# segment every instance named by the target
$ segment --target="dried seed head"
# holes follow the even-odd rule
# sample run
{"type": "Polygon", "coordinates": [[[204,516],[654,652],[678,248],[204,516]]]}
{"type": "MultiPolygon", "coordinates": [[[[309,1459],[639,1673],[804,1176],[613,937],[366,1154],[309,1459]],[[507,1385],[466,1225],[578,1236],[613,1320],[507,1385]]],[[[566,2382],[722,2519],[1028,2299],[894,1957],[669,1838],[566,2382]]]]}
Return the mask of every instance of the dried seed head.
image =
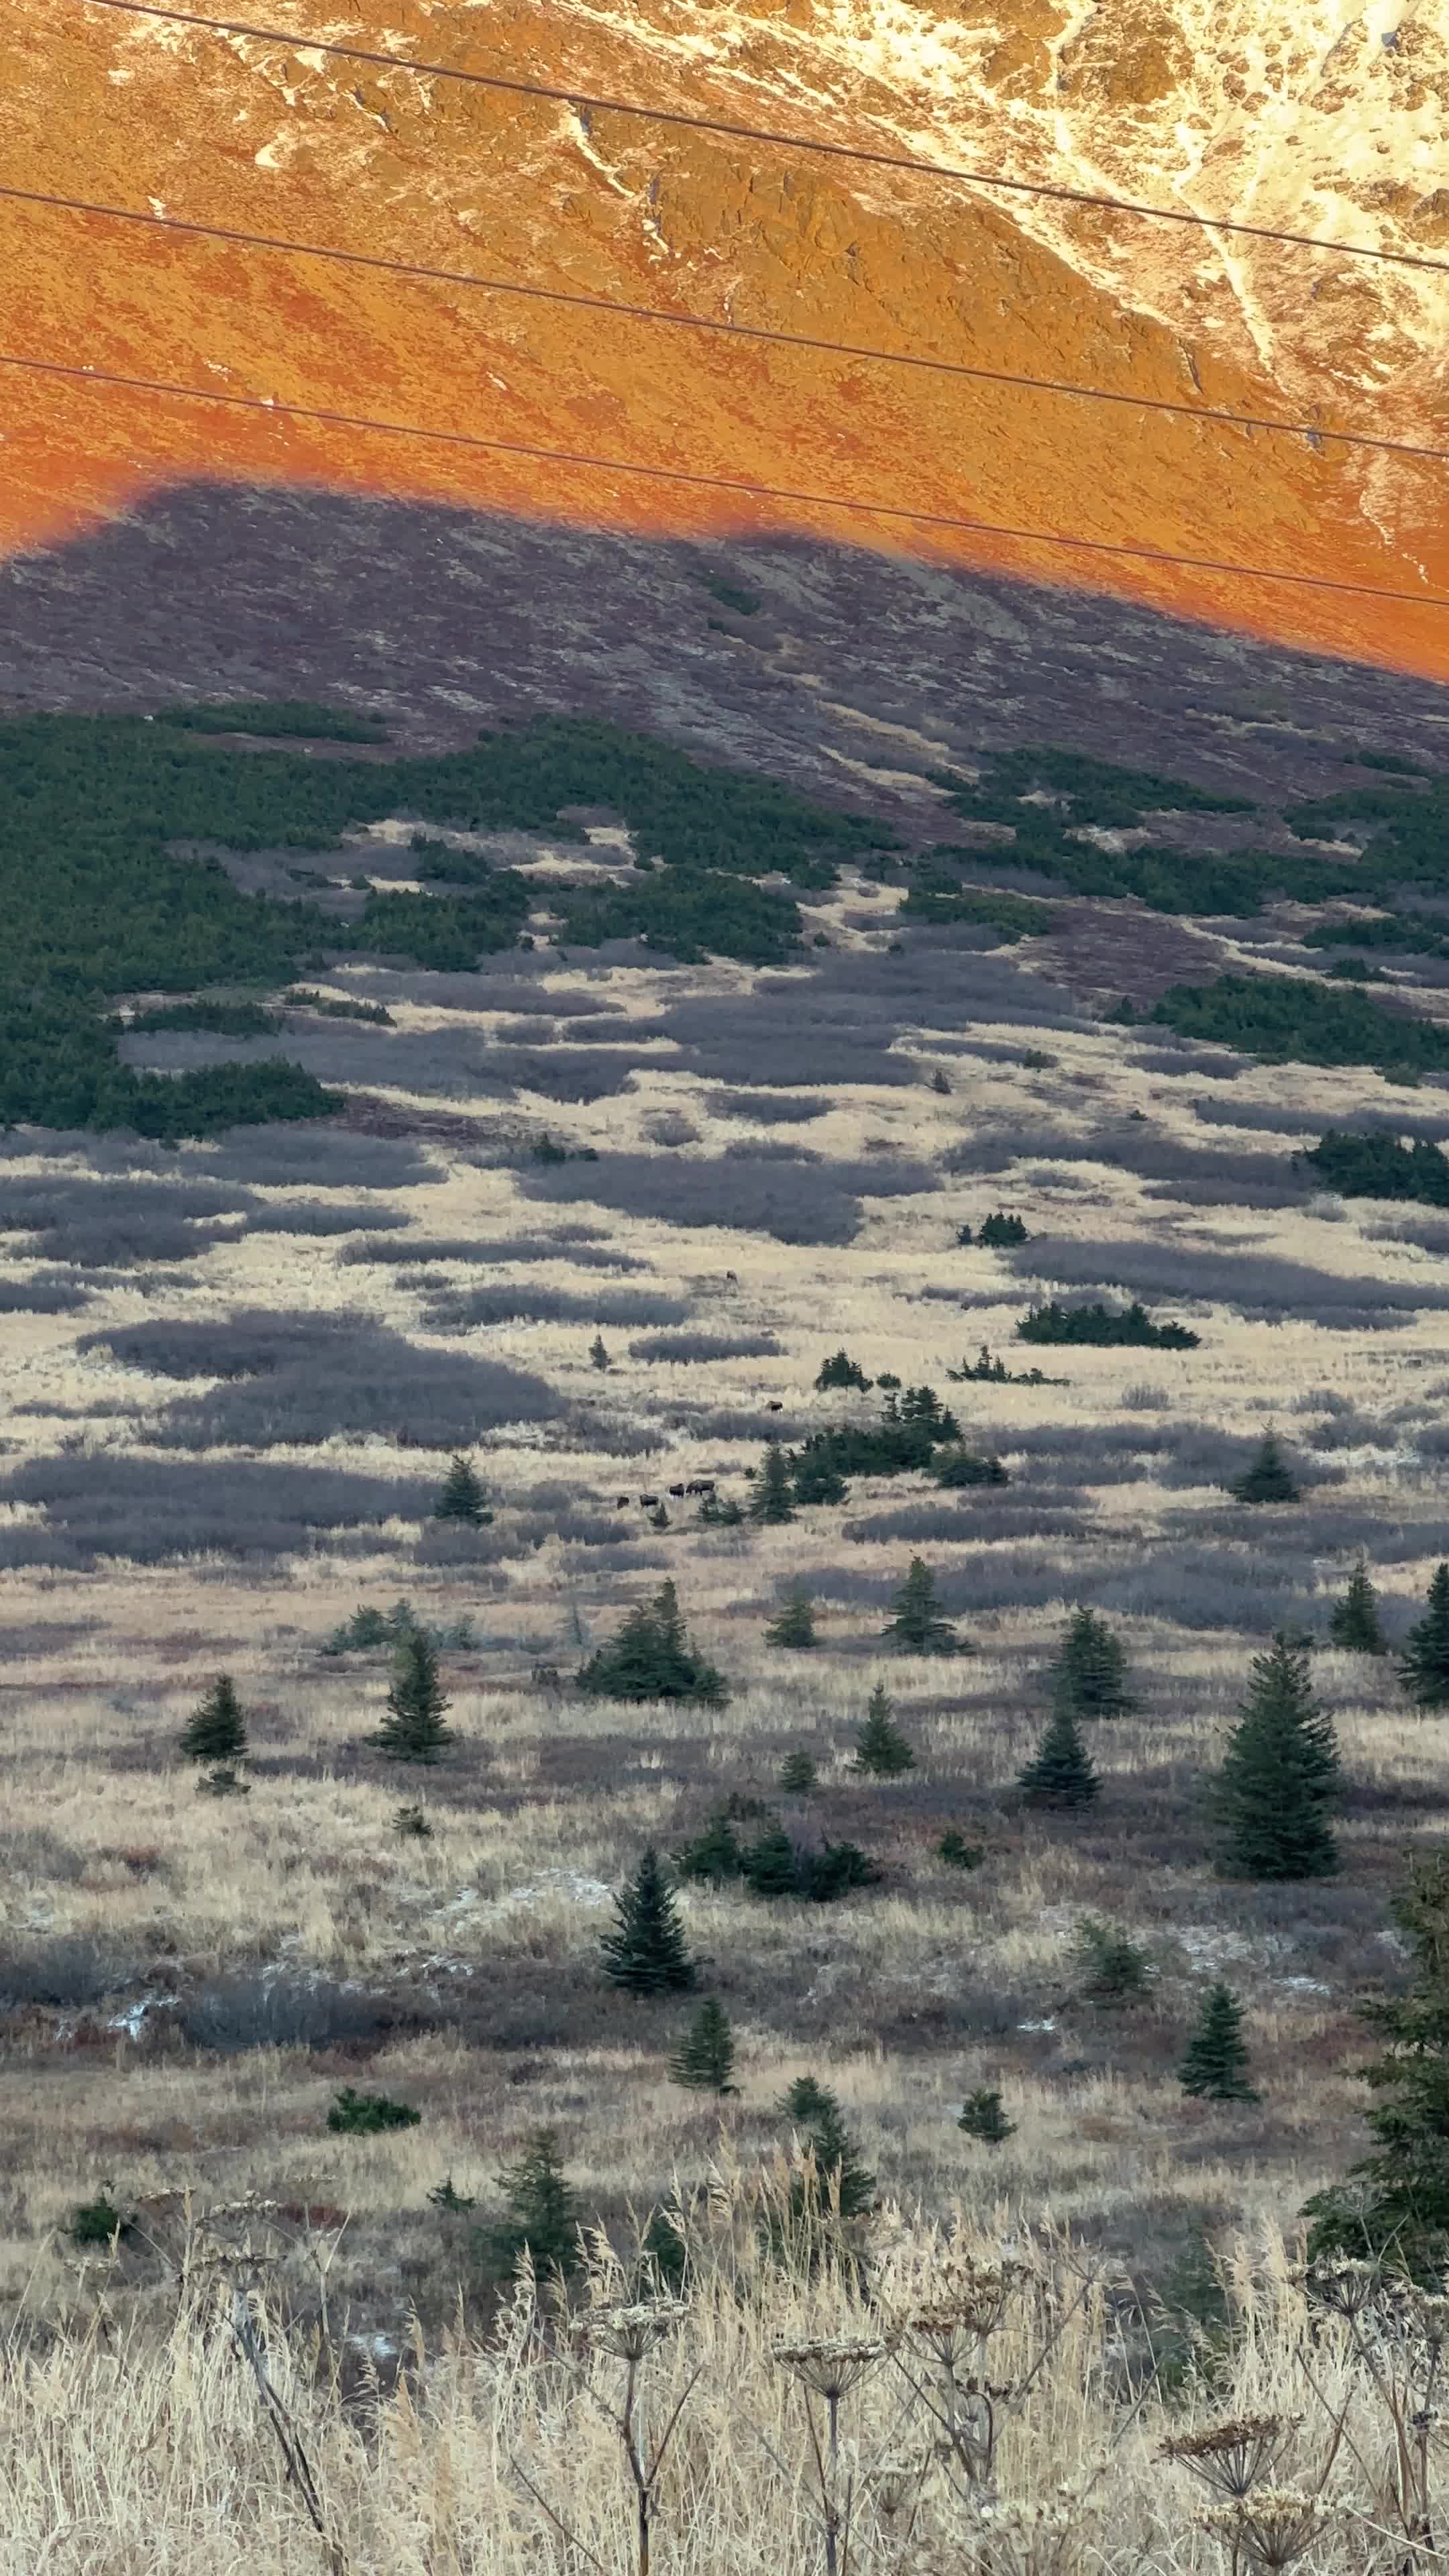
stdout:
{"type": "Polygon", "coordinates": [[[681,2325],[688,2313],[685,2303],[678,2300],[660,2299],[607,2310],[585,2320],[585,2333],[596,2346],[628,2361],[636,2362],[681,2325]]]}
{"type": "Polygon", "coordinates": [[[1309,2296],[1348,2321],[1354,2320],[1381,2295],[1386,2278],[1380,2263],[1341,2256],[1333,2256],[1305,2268],[1299,2277],[1309,2296]]]}
{"type": "Polygon", "coordinates": [[[1270,2488],[1229,2505],[1211,2509],[1198,2518],[1202,2527],[1230,2540],[1258,2568],[1276,2573],[1300,2559],[1329,2522],[1333,2510],[1322,2498],[1296,2490],[1270,2488]]]}
{"type": "Polygon", "coordinates": [[[938,2347],[964,2333],[984,2339],[999,2328],[1024,2266],[1006,2257],[994,2265],[978,2264],[962,2258],[945,2263],[929,2297],[921,2302],[906,2319],[912,2331],[938,2347]]]}
{"type": "Polygon", "coordinates": [[[876,2509],[882,2520],[890,2523],[902,2512],[909,2492],[922,2473],[922,2464],[909,2459],[893,2457],[881,2460],[869,2473],[867,2481],[876,2509]]]}
{"type": "Polygon", "coordinates": [[[1231,2418],[1190,2433],[1174,2436],[1163,2443],[1157,2456],[1183,2464],[1211,2488],[1235,2498],[1244,2498],[1275,2464],[1288,2437],[1295,2431],[1302,2418],[1266,2414],[1231,2418]]]}
{"type": "Polygon", "coordinates": [[[848,2338],[820,2338],[791,2342],[774,2342],[770,2349],[776,2364],[792,2372],[808,2388],[827,2399],[837,2399],[867,2375],[890,2349],[885,2339],[848,2338]]]}

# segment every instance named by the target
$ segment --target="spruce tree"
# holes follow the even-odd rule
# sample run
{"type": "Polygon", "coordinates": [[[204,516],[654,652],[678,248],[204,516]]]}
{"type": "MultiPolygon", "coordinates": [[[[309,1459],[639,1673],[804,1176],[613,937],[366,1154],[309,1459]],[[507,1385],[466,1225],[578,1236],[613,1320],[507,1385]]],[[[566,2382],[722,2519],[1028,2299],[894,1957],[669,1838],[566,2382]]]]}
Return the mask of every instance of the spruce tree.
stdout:
{"type": "Polygon", "coordinates": [[[1376,2143],[1372,2152],[1351,2169],[1347,2182],[1313,2196],[1302,2213],[1311,2220],[1310,2261],[1339,2251],[1355,2258],[1383,2257],[1418,2281],[1438,2289],[1449,2266],[1449,1856],[1441,1851],[1416,1859],[1390,1910],[1411,1956],[1407,1991],[1362,2007],[1362,2019],[1384,2042],[1384,2054],[1362,2071],[1373,2097],[1366,2118],[1376,2143]]]}
{"type": "Polygon", "coordinates": [[[870,1391],[871,1382],[865,1375],[859,1363],[850,1357],[842,1348],[822,1363],[814,1383],[816,1391],[852,1389],[862,1392],[870,1391]]]}
{"type": "Polygon", "coordinates": [[[912,1557],[905,1582],[893,1599],[892,1614],[881,1635],[900,1650],[916,1654],[946,1654],[972,1651],[943,1613],[936,1593],[934,1574],[920,1557],[912,1557]]]}
{"type": "Polygon", "coordinates": [[[1449,1564],[1441,1561],[1431,1579],[1424,1616],[1410,1630],[1399,1664],[1400,1676],[1408,1693],[1421,1708],[1438,1708],[1449,1704],[1449,1564]]]}
{"type": "Polygon", "coordinates": [[[1216,1982],[1208,1992],[1178,2071],[1182,2087],[1188,2094],[1221,2101],[1256,2102],[1261,2098],[1247,2079],[1247,2048],[1242,2033],[1242,2005],[1223,1981],[1216,1982]]]}
{"type": "Polygon", "coordinates": [[[1291,1473],[1276,1433],[1270,1428],[1264,1435],[1252,1460],[1242,1474],[1229,1485],[1229,1492],[1240,1502],[1255,1505],[1296,1501],[1299,1495],[1299,1488],[1291,1473]]]}
{"type": "Polygon", "coordinates": [[[784,1794],[798,1796],[809,1795],[817,1788],[819,1779],[818,1765],[813,1757],[802,1750],[793,1750],[783,1758],[778,1775],[778,1784],[784,1794]]]}
{"type": "Polygon", "coordinates": [[[1099,1796],[1101,1782],[1086,1748],[1075,1713],[1067,1706],[1057,1707],[1045,1729],[1035,1756],[1026,1764],[1018,1776],[1018,1784],[1028,1805],[1064,1810],[1083,1809],[1099,1796]]]}
{"type": "Polygon", "coordinates": [[[580,2219],[573,2193],[565,2178],[557,2134],[551,2127],[532,2131],[520,2158],[497,2177],[507,2204],[507,2216],[489,2228],[474,2231],[474,2247],[492,2272],[512,2273],[526,2247],[536,2274],[542,2277],[557,2272],[568,2278],[578,2270],[581,2260],[579,2240],[580,2219]]]}
{"type": "Polygon", "coordinates": [[[801,1854],[783,1826],[776,1825],[769,1828],[741,1853],[741,1875],[751,1894],[769,1902],[801,1895],[801,1854]]]}
{"type": "Polygon", "coordinates": [[[794,1500],[797,1506],[839,1506],[848,1499],[849,1488],[845,1479],[827,1451],[808,1448],[799,1453],[790,1453],[794,1500]]]}
{"type": "Polygon", "coordinates": [[[957,2124],[961,2131],[980,2142],[994,2145],[1002,2143],[1014,2133],[1016,2125],[1004,2112],[999,2089],[982,2088],[968,2095],[957,2124]]]}
{"type": "Polygon", "coordinates": [[[733,2081],[734,2043],[728,2016],[719,2002],[712,1998],[704,2000],[681,2044],[670,2056],[669,2071],[673,2082],[692,2089],[709,2091],[721,2096],[739,2092],[733,2081]]]}
{"type": "Polygon", "coordinates": [[[743,1856],[729,1814],[718,1810],[710,1819],[703,1831],[673,1856],[677,1877],[720,1885],[741,1875],[743,1856]]]}
{"type": "Polygon", "coordinates": [[[778,1442],[772,1440],[767,1444],[761,1469],[755,1481],[749,1507],[749,1518],[762,1525],[781,1525],[795,1518],[793,1491],[787,1455],[778,1442]]]}
{"type": "Polygon", "coordinates": [[[907,1739],[894,1723],[893,1705],[883,1685],[878,1683],[871,1694],[865,1719],[858,1732],[854,1768],[857,1772],[879,1778],[897,1777],[915,1767],[915,1754],[907,1739]]]}
{"type": "Polygon", "coordinates": [[[493,1515],[487,1503],[485,1489],[465,1455],[458,1453],[452,1457],[447,1476],[434,1503],[432,1517],[442,1521],[455,1520],[480,1528],[491,1522],[493,1515]]]}
{"type": "Polygon", "coordinates": [[[796,1581],[775,1618],[766,1628],[766,1641],[779,1648],[795,1651],[812,1650],[819,1644],[812,1598],[804,1583],[796,1581]]]}
{"type": "Polygon", "coordinates": [[[1379,1615],[1377,1593],[1369,1577],[1364,1560],[1360,1557],[1341,1600],[1335,1603],[1330,1615],[1329,1634],[1332,1643],[1344,1650],[1380,1656],[1388,1651],[1388,1641],[1384,1634],[1379,1615]]]}
{"type": "Polygon", "coordinates": [[[596,1337],[590,1347],[589,1354],[591,1362],[595,1369],[601,1372],[607,1372],[611,1365],[608,1351],[601,1334],[596,1331],[596,1337]]]}
{"type": "Polygon", "coordinates": [[[839,2215],[844,2221],[865,2214],[875,2205],[876,2177],[862,2163],[847,2130],[838,2098],[811,2076],[797,2079],[787,2090],[780,2108],[809,2146],[816,2167],[813,2188],[799,2177],[792,2193],[793,2215],[822,2214],[833,2206],[837,2192],[839,2215]]]}
{"type": "Polygon", "coordinates": [[[688,1990],[696,1983],[696,1968],[688,1953],[675,1896],[655,1847],[646,1848],[634,1874],[615,1898],[616,1922],[601,1942],[605,1973],[610,1982],[637,1996],[688,1990]]]}
{"type": "Polygon", "coordinates": [[[231,1766],[247,1758],[248,1742],[245,1721],[231,1677],[222,1673],[198,1704],[179,1742],[182,1757],[201,1764],[231,1766]]]}
{"type": "Polygon", "coordinates": [[[1333,1724],[1312,1696],[1307,1651],[1279,1631],[1268,1652],[1253,1659],[1250,1690],[1229,1743],[1215,1793],[1222,1838],[1222,1866],[1229,1875],[1285,1881],[1327,1876],[1337,1868],[1337,1853],[1328,1817],[1342,1787],[1333,1724]]]}
{"type": "Polygon", "coordinates": [[[1102,1618],[1085,1606],[1076,1608],[1049,1675],[1053,1705],[1067,1704],[1079,1717],[1111,1717],[1127,1712],[1133,1704],[1125,1685],[1125,1652],[1121,1642],[1102,1618]]]}
{"type": "Polygon", "coordinates": [[[404,1635],[396,1653],[393,1679],[387,1697],[388,1714],[373,1740],[377,1750],[399,1761],[428,1764],[436,1761],[455,1741],[454,1732],[443,1721],[449,1702],[442,1692],[435,1649],[425,1631],[414,1629],[404,1635]]]}
{"type": "Polygon", "coordinates": [[[674,1583],[666,1580],[649,1604],[636,1607],[626,1618],[617,1636],[586,1661],[577,1675],[579,1687],[589,1695],[626,1701],[642,1701],[656,1698],[720,1706],[728,1695],[720,1671],[701,1656],[686,1633],[674,1583]]]}

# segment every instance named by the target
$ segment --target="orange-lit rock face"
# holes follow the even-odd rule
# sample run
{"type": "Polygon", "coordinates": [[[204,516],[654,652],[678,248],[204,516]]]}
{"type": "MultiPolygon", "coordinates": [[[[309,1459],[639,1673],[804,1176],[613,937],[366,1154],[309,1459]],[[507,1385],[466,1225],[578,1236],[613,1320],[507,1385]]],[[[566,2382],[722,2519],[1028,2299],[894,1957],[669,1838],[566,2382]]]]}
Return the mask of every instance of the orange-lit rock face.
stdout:
{"type": "MultiPolygon", "coordinates": [[[[1449,260],[1449,15],[1433,0],[954,0],[613,0],[365,0],[345,16],[279,0],[252,13],[296,31],[299,47],[177,29],[87,6],[9,0],[3,170],[8,183],[691,314],[1207,405],[1449,444],[1442,378],[1449,279],[974,189],[307,53],[308,31],[442,62],[1449,260]]],[[[651,466],[658,480],[0,369],[0,543],[42,544],[175,478],[265,479],[476,503],[532,516],[676,533],[794,529],[1101,589],[1277,637],[1449,675],[1449,612],[1090,556],[839,511],[808,497],[770,503],[666,478],[719,477],[1407,590],[1449,591],[1445,467],[696,332],[3,203],[2,348],[224,394],[651,466]]]]}

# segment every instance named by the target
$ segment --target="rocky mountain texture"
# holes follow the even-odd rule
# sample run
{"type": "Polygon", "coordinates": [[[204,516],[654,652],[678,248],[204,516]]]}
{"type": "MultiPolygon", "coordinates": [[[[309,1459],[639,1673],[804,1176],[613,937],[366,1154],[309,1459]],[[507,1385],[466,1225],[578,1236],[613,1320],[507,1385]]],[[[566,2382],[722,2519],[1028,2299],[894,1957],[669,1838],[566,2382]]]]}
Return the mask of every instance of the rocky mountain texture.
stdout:
{"type": "MultiPolygon", "coordinates": [[[[338,59],[299,46],[12,0],[3,127],[10,184],[685,313],[1320,425],[1312,441],[680,329],[6,203],[0,348],[347,418],[330,424],[6,371],[0,542],[41,548],[175,483],[267,484],[458,505],[528,522],[678,539],[804,536],[1096,590],[1264,637],[1442,676],[1449,667],[1449,612],[1058,551],[913,523],[446,444],[470,436],[1032,529],[1049,529],[1409,591],[1449,589],[1443,468],[1334,446],[1328,430],[1446,440],[1441,363],[1449,277],[1063,205],[338,59]],[[425,425],[445,435],[430,445],[354,425],[360,418],[425,425]]],[[[558,86],[1449,261],[1449,29],[1440,0],[1124,0],[759,0],[752,7],[699,0],[390,0],[338,15],[272,0],[269,24],[558,86]]]]}

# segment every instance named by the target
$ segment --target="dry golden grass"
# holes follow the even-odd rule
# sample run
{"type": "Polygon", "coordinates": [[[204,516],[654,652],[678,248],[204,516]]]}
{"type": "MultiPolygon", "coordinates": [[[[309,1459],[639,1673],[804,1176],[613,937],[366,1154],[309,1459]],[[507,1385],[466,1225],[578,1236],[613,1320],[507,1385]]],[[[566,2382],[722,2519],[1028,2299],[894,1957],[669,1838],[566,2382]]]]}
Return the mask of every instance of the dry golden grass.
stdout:
{"type": "MultiPolygon", "coordinates": [[[[9,1315],[1,1360],[9,1465],[54,1455],[61,1439],[151,1454],[177,1383],[77,1349],[81,1336],[157,1318],[360,1311],[423,1344],[511,1361],[660,1445],[622,1456],[547,1425],[499,1432],[479,1454],[499,1515],[480,1571],[415,1560],[416,1520],[253,1565],[227,1556],[0,1572],[5,1639],[0,1934],[7,1959],[69,1949],[117,1966],[109,1988],[12,2014],[4,2043],[8,2160],[0,2201],[0,2297],[63,2300],[66,2214],[107,2178],[127,2203],[176,2188],[341,2204],[353,2214],[337,2276],[359,2321],[396,2336],[412,2303],[446,2314],[458,2265],[424,2198],[445,2171],[480,2197],[532,2127],[552,2120],[583,2199],[610,2223],[709,2163],[716,2123],[664,2075],[680,2012],[610,1997],[596,1970],[607,1897],[646,1841],[677,1844],[731,1791],[770,1798],[783,1751],[805,1744],[823,1767],[811,1819],[879,1855],[886,1883],[840,1906],[796,1911],[689,1890],[686,1926],[735,2022],[742,2094],[727,2116],[730,2151],[746,2169],[779,2147],[779,2092],[806,2068],[832,2082],[887,2189],[932,2208],[1047,2210],[1109,2245],[1163,2260],[1191,2223],[1282,2221],[1358,2147],[1354,1995],[1393,1964],[1381,1938],[1405,1843],[1443,1817],[1443,1724],[1410,1716],[1385,1670],[1327,1651],[1315,1660],[1353,1783],[1338,1883],[1266,1893],[1218,1882],[1197,1790],[1218,1752],[1255,1643],[1234,1620],[1235,1587],[1254,1583],[1262,1517],[1224,1535],[1218,1486],[1165,1484],[1145,1451],[1108,1482],[1072,1467],[1034,1535],[1029,1507],[1053,1468],[1019,1440],[1199,1424],[1247,1444],[1272,1420],[1295,1442],[1344,1402],[1386,1427],[1319,1496],[1303,1592],[1339,1589],[1360,1541],[1398,1626],[1444,1545],[1438,1471],[1412,1448],[1449,1369],[1449,1336],[1433,1309],[1405,1310],[1376,1332],[1192,1308],[1199,1350],[1036,1352],[1064,1387],[946,1386],[944,1371],[987,1341],[1008,1355],[1032,1274],[953,1240],[958,1222],[1016,1204],[1037,1234],[1274,1256],[1327,1276],[1437,1285],[1431,1256],[1380,1234],[1384,1209],[1316,1200],[1270,1209],[1155,1197],[1117,1161],[1061,1165],[1052,1150],[1140,1109],[1153,1135],[1205,1148],[1290,1151],[1295,1137],[1196,1126],[1192,1098],[1346,1120],[1395,1096],[1375,1076],[1249,1071],[1235,1082],[1154,1078],[1124,1031],[1048,1032],[1049,1068],[941,1052],[923,1028],[918,1086],[840,1088],[799,1137],[826,1160],[944,1156],[984,1125],[1016,1136],[1026,1169],[872,1202],[848,1246],[792,1247],[755,1235],[581,1211],[705,1329],[772,1332],[779,1356],[692,1365],[631,1359],[631,1330],[606,1327],[610,1375],[589,1367],[587,1325],[518,1321],[445,1335],[394,1264],[345,1264],[336,1238],[243,1234],[162,1281],[118,1274],[80,1315],[9,1315]],[[740,1490],[772,1418],[838,1419],[842,1400],[810,1392],[820,1359],[843,1342],[868,1370],[932,1382],[1011,1465],[1020,1523],[990,1539],[992,1496],[963,1498],[958,1536],[847,1538],[846,1525],[938,1496],[919,1479],[854,1483],[849,1506],[753,1535],[617,1518],[639,1550],[622,1570],[567,1539],[509,1546],[536,1483],[565,1484],[589,1510],[702,1473],[740,1490]],[[1022,1816],[1011,1784],[1042,1723],[1040,1672],[1072,1602],[1160,1565],[1155,1607],[1121,1616],[1141,1706],[1095,1736],[1105,1794],[1084,1823],[1022,1816]],[[320,1641],[357,1604],[405,1593],[427,1618],[476,1620],[480,1652],[445,1660],[458,1753],[426,1778],[388,1772],[366,1748],[387,1682],[380,1659],[319,1660],[320,1641]],[[538,1688],[535,1661],[570,1666],[666,1573],[734,1693],[721,1713],[624,1709],[538,1688]],[[177,2039],[176,2005],[221,1982],[282,1975],[388,2001],[392,2030],[222,2055],[177,2039]],[[1171,2071],[1210,1968],[1242,1992],[1264,2107],[1251,2115],[1184,2101],[1171,2071]],[[174,1743],[199,1691],[224,1667],[252,1715],[256,1766],[246,1800],[199,1799],[174,1743]],[[919,1543],[980,1652],[963,1664],[883,1658],[880,1603],[919,1543]],[[1067,1956],[1084,1913],[1122,1923],[1153,1952],[1153,1996],[1135,2014],[1097,2015],[1073,2000],[1067,1956]],[[848,1771],[856,1726],[880,1678],[920,1759],[905,1782],[863,1785],[848,1771]],[[329,2136],[327,2101],[355,2079],[415,2101],[423,2127],[377,2140],[329,2136]],[[823,1643],[816,1656],[772,1656],[762,1636],[781,1584],[799,1575],[820,1595],[823,1643]],[[1017,2134],[994,2153],[961,2138],[954,2109],[980,2083],[1003,2084],[1017,2134]],[[1174,1616],[1173,1568],[1192,1581],[1203,1558],[1225,1567],[1217,1624],[1174,1616]],[[960,1877],[934,1855],[944,1825],[986,1844],[986,1865],[960,1877]],[[400,1841],[394,1808],[421,1795],[433,1839],[400,1841]],[[746,1439],[690,1421],[699,1405],[759,1426],[746,1439]]],[[[405,2435],[401,2416],[377,2463],[324,2433],[374,2566],[538,2565],[483,2434],[465,2458],[442,2422],[405,2435]],[[458,2481],[481,2537],[427,2560],[398,2539],[416,2478],[458,2481]]],[[[545,1129],[572,1146],[650,1151],[650,1120],[680,1114],[707,1153],[752,1132],[651,1046],[629,1090],[595,1104],[470,1108],[479,1142],[545,1129]]],[[[441,1178],[381,1194],[425,1237],[537,1235],[558,1223],[516,1175],[433,1147],[441,1178]]],[[[340,1431],[267,1458],[419,1479],[420,1509],[448,1454],[340,1431]]],[[[186,2459],[241,2438],[224,2378],[172,2355],[163,2366],[186,2459]]],[[[53,2404],[81,2421],[113,2358],[54,2359],[53,2404]]],[[[598,996],[640,1016],[677,978],[597,971],[598,996]]],[[[528,1278],[583,1295],[619,1280],[574,1264],[567,1241],[528,1278]]],[[[285,2504],[257,2525],[260,2564],[303,2564],[285,2504]]],[[[194,2537],[149,2564],[208,2569],[224,2547],[198,2504],[194,2537]]],[[[114,2511],[141,2531],[156,2467],[132,2464],[114,2511]]],[[[752,2539],[710,2555],[704,2535],[671,2565],[752,2566],[752,2539]]],[[[693,979],[699,992],[748,996],[749,974],[720,966],[693,979]]],[[[396,1002],[399,1027],[458,1027],[460,1013],[396,1002]]],[[[434,1279],[481,1285],[489,1273],[440,1264],[434,1279]]],[[[982,1027],[998,1047],[1029,1045],[1030,1030],[982,1027]]]]}
{"type": "Polygon", "coordinates": [[[1193,2346],[1062,2229],[881,2212],[863,2245],[870,2289],[832,2266],[805,2278],[760,2263],[758,2223],[790,2181],[786,2166],[755,2188],[724,2159],[684,2225],[695,2274],[682,2300],[645,2299],[608,2244],[597,2242],[569,2314],[526,2273],[486,2336],[461,2310],[436,2337],[417,2328],[374,2369],[345,2369],[331,2289],[338,2239],[250,2206],[167,2206],[148,2214],[154,2286],[122,2315],[106,2258],[83,2270],[57,2332],[11,2345],[0,2429],[0,2567],[6,2575],[211,2576],[252,2564],[284,2576],[501,2576],[521,2569],[699,2576],[880,2569],[898,2576],[1085,2576],[1085,2571],[1275,2570],[1291,2529],[1322,2576],[1429,2556],[1442,2505],[1442,2449],[1418,2419],[1436,2397],[1442,2333],[1434,2301],[1344,2317],[1312,2294],[1274,2229],[1243,2233],[1222,2252],[1223,2329],[1193,2346]]]}

